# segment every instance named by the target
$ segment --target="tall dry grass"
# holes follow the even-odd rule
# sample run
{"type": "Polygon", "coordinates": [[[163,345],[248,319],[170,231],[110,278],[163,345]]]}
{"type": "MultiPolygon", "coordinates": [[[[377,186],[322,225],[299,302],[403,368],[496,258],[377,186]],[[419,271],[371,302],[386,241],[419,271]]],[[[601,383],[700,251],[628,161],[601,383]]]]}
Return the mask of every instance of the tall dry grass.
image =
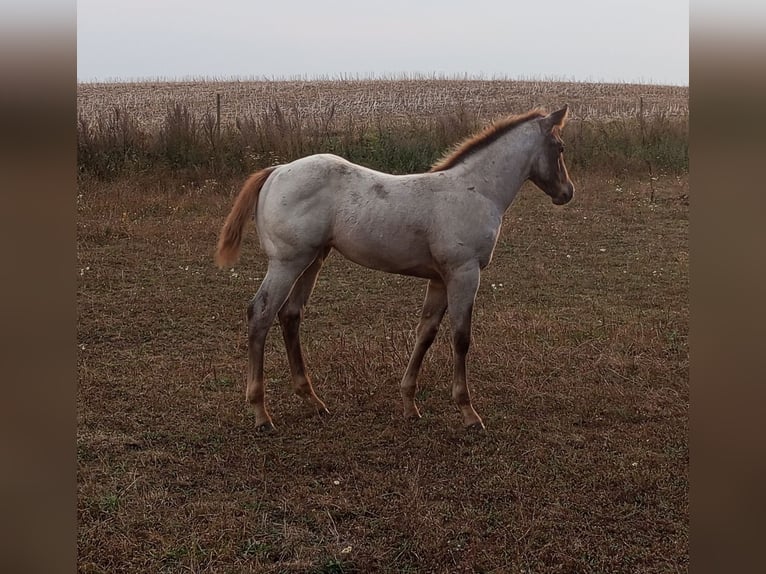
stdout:
{"type": "MultiPolygon", "coordinates": [[[[413,116],[393,121],[384,115],[358,117],[338,114],[336,106],[330,105],[320,113],[306,114],[299,107],[285,108],[274,100],[257,113],[249,113],[237,118],[233,123],[223,123],[209,111],[198,113],[182,102],[169,104],[162,122],[158,126],[144,124],[127,108],[116,106],[87,118],[81,114],[78,123],[78,171],[103,179],[168,171],[187,177],[217,177],[236,176],[270,165],[287,162],[309,154],[326,152],[339,154],[354,162],[387,172],[402,173],[425,171],[447,148],[481,127],[483,123],[479,113],[463,106],[425,116],[413,116]]],[[[674,117],[662,113],[649,116],[640,115],[599,119],[572,119],[564,136],[568,143],[568,162],[572,170],[593,170],[615,174],[654,172],[682,173],[688,170],[688,116],[674,117]]]]}

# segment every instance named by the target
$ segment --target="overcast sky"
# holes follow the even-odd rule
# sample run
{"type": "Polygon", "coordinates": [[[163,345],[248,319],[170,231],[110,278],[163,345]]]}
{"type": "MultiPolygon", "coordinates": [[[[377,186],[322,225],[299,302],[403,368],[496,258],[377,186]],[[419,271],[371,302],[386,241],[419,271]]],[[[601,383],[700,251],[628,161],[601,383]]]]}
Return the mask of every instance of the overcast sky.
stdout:
{"type": "Polygon", "coordinates": [[[79,0],[77,4],[77,76],[80,81],[119,79],[210,77],[378,76],[411,73],[597,81],[641,82],[688,85],[689,0],[548,0],[544,2],[499,0],[215,0],[79,0]]]}

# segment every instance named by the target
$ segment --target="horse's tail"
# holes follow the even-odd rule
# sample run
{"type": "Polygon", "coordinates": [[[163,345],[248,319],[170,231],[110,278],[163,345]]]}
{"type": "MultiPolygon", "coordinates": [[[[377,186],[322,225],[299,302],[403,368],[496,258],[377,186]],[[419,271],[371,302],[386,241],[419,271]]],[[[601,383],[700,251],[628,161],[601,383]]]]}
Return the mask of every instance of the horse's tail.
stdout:
{"type": "Polygon", "coordinates": [[[242,231],[247,221],[254,213],[260,190],[276,167],[269,167],[252,174],[245,183],[239,193],[230,212],[227,217],[221,231],[217,245],[215,256],[215,261],[219,268],[229,267],[238,260],[242,238],[242,231]]]}

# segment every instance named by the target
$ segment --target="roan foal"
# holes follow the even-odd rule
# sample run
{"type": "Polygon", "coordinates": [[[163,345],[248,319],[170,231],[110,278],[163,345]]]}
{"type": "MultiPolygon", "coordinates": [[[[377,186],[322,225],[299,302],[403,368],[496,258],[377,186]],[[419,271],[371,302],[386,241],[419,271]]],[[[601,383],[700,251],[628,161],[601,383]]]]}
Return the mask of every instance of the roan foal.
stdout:
{"type": "Polygon", "coordinates": [[[277,315],[282,328],[295,392],[320,414],[328,410],[316,395],[305,368],[299,336],[302,315],[321,268],[331,249],[367,268],[429,279],[414,349],[400,386],[405,418],[421,417],[415,402],[417,378],[424,356],[433,341],[446,310],[450,312],[454,366],[452,396],[460,410],[464,427],[484,429],[483,422],[472,406],[466,379],[466,356],[470,345],[472,311],[482,269],[490,263],[503,217],[524,181],[531,180],[559,206],[571,200],[574,192],[563,158],[564,147],[560,134],[569,113],[566,106],[548,115],[538,110],[500,120],[462,142],[425,173],[397,176],[375,171],[330,154],[317,154],[256,172],[245,182],[223,226],[217,246],[216,261],[220,267],[230,266],[237,260],[244,226],[254,216],[261,246],[268,258],[268,271],[247,310],[249,355],[246,397],[254,410],[258,430],[273,430],[273,422],[266,408],[263,363],[265,339],[277,315]]]}

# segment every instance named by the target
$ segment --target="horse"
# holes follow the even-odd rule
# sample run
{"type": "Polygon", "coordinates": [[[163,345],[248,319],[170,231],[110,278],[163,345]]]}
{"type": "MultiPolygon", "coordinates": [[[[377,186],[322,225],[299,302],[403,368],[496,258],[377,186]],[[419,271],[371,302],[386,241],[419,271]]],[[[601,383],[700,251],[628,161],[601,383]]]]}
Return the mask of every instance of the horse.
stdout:
{"type": "Polygon", "coordinates": [[[424,173],[394,175],[376,171],[331,154],[315,154],[255,172],[245,181],[222,227],[214,256],[219,268],[231,267],[238,259],[243,230],[249,218],[254,218],[261,246],[268,259],[267,273],[247,309],[249,363],[247,374],[246,400],[254,409],[256,430],[267,432],[275,428],[265,405],[264,346],[268,331],[277,316],[280,323],[295,392],[315,413],[328,414],[327,406],[317,397],[304,363],[299,333],[303,313],[323,264],[332,248],[355,263],[372,269],[428,280],[414,348],[399,387],[405,419],[417,420],[421,416],[415,401],[417,378],[425,355],[433,342],[446,310],[450,314],[453,369],[451,396],[460,411],[464,428],[484,430],[485,426],[472,404],[467,382],[466,359],[471,340],[471,319],[481,272],[491,261],[504,214],[527,179],[548,195],[556,206],[568,203],[575,192],[564,161],[561,132],[568,118],[568,105],[548,115],[539,108],[495,122],[458,144],[424,173]]]}

